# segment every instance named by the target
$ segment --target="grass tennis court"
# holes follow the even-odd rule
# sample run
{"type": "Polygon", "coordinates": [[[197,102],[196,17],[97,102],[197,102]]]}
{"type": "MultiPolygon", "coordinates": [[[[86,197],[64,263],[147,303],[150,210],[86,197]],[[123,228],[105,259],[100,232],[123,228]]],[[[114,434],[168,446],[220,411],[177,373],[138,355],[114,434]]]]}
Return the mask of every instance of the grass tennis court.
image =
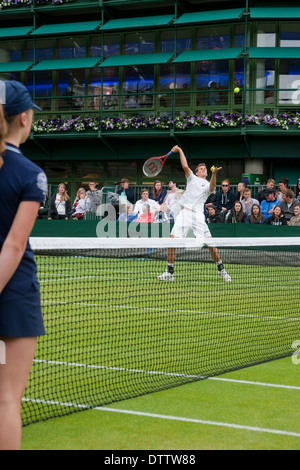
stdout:
{"type": "MultiPolygon", "coordinates": [[[[70,450],[158,450],[222,450],[226,449],[265,450],[300,450],[300,420],[299,411],[300,389],[300,365],[294,365],[289,357],[229,373],[216,378],[190,384],[128,400],[104,407],[104,411],[91,410],[35,424],[24,428],[22,450],[42,449],[49,450],[63,449],[70,450]],[[233,429],[232,424],[241,426],[233,429]],[[121,411],[105,411],[109,409],[121,411]]],[[[105,452],[100,455],[99,464],[104,456],[111,453],[105,452]]]]}
{"type": "MultiPolygon", "coordinates": [[[[165,260],[146,257],[101,258],[88,256],[36,256],[39,270],[47,335],[41,339],[23,404],[23,419],[25,423],[97,406],[123,407],[127,402],[146,400],[156,403],[160,395],[182,397],[186,392],[191,398],[202,395],[207,387],[213,387],[216,397],[221,390],[220,383],[211,379],[194,383],[204,377],[214,376],[248,365],[293,353],[292,342],[300,338],[299,322],[300,278],[299,268],[288,266],[247,265],[246,273],[244,264],[232,263],[227,266],[233,281],[225,284],[218,275],[214,264],[179,260],[176,265],[176,280],[172,283],[162,283],[155,278],[167,267],[165,260]],[[149,398],[131,398],[149,394],[149,398]],[[183,387],[165,390],[186,383],[183,387]]],[[[61,420],[59,426],[65,419],[83,422],[98,412],[89,410],[61,420]]],[[[208,409],[213,414],[223,405],[217,401],[213,404],[207,396],[208,409]]],[[[175,416],[185,416],[185,409],[177,410],[175,416]]],[[[48,430],[56,423],[50,420],[48,430]]],[[[159,415],[166,415],[160,407],[159,415]]],[[[119,419],[111,416],[107,421],[119,419]]]]}

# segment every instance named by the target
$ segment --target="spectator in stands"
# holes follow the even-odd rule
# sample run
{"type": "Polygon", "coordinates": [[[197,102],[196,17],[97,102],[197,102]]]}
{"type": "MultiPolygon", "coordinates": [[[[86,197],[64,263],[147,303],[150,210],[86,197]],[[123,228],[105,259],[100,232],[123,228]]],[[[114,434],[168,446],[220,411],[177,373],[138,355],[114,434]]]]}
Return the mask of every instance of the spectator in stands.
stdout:
{"type": "Polygon", "coordinates": [[[268,189],[266,195],[266,199],[261,202],[260,206],[262,215],[264,215],[268,220],[272,215],[274,207],[279,205],[280,201],[275,197],[275,193],[273,189],[268,189]]]}
{"type": "Polygon", "coordinates": [[[247,224],[265,224],[268,222],[267,221],[266,217],[262,215],[260,207],[260,205],[256,203],[255,202],[252,206],[251,210],[250,215],[247,216],[245,222],[247,224]]]}
{"type": "Polygon", "coordinates": [[[91,204],[90,211],[91,212],[95,214],[102,201],[102,190],[97,187],[95,180],[90,180],[89,183],[89,189],[86,194],[89,199],[91,204]]]}
{"type": "Polygon", "coordinates": [[[153,189],[150,198],[155,201],[160,205],[163,203],[165,198],[167,194],[166,190],[163,189],[161,181],[158,180],[154,182],[153,187],[153,189]]]}
{"type": "Polygon", "coordinates": [[[133,206],[131,203],[127,203],[126,207],[126,211],[120,215],[117,221],[122,222],[131,222],[136,220],[138,216],[138,215],[133,212],[133,206]]]}
{"type": "Polygon", "coordinates": [[[184,191],[185,190],[180,189],[177,187],[177,183],[175,181],[171,180],[168,185],[169,189],[167,192],[167,193],[166,197],[164,201],[168,206],[169,209],[171,209],[172,205],[178,200],[179,200],[182,195],[184,191]]]}
{"type": "Polygon", "coordinates": [[[241,202],[243,210],[243,212],[247,215],[245,216],[250,215],[253,204],[259,204],[259,202],[257,199],[253,199],[251,196],[251,190],[250,188],[246,188],[243,193],[244,199],[243,198],[241,202]]]}
{"type": "Polygon", "coordinates": [[[276,197],[281,203],[283,199],[283,198],[282,194],[285,189],[288,189],[289,180],[287,179],[289,178],[283,177],[279,180],[278,185],[278,189],[276,192],[276,197]]]}
{"type": "Polygon", "coordinates": [[[149,198],[149,192],[145,187],[141,192],[141,199],[137,201],[134,207],[134,213],[138,215],[140,215],[143,211],[143,205],[148,203],[150,207],[150,211],[154,213],[155,211],[159,209],[159,204],[155,201],[154,200],[149,198]]]}
{"type": "Polygon", "coordinates": [[[272,225],[277,225],[275,226],[282,225],[287,225],[287,221],[284,215],[280,206],[281,205],[276,205],[273,210],[270,218],[268,218],[267,223],[267,224],[272,225]]]}
{"type": "Polygon", "coordinates": [[[218,90],[218,86],[216,82],[214,81],[210,81],[208,84],[209,91],[208,92],[206,96],[206,99],[207,105],[211,106],[214,105],[219,105],[220,103],[220,96],[218,90]]]}
{"type": "Polygon", "coordinates": [[[267,199],[266,198],[266,194],[267,195],[269,189],[274,190],[275,186],[275,180],[271,178],[269,179],[268,179],[266,184],[266,188],[265,188],[256,194],[256,198],[260,204],[263,200],[267,199]]]}
{"type": "Polygon", "coordinates": [[[41,205],[38,212],[38,218],[41,219],[47,219],[48,217],[50,201],[50,198],[46,195],[44,199],[44,201],[41,205]]]}
{"type": "Polygon", "coordinates": [[[297,182],[296,190],[296,194],[295,195],[296,200],[300,202],[300,177],[297,182]]]}
{"type": "Polygon", "coordinates": [[[140,222],[145,223],[143,222],[149,223],[153,222],[154,218],[154,213],[150,211],[150,205],[148,204],[143,204],[142,210],[142,214],[141,212],[136,220],[136,222],[140,222]]]}
{"type": "Polygon", "coordinates": [[[91,206],[91,202],[89,198],[88,199],[87,194],[84,188],[79,188],[77,192],[77,194],[73,204],[73,211],[72,213],[73,219],[84,219],[86,214],[90,211],[91,206]]]}
{"type": "Polygon", "coordinates": [[[300,202],[296,202],[296,203],[294,207],[294,216],[288,221],[288,225],[293,226],[300,226],[300,202]]]}
{"type": "Polygon", "coordinates": [[[173,215],[166,202],[165,202],[163,203],[162,203],[158,211],[155,212],[154,218],[154,222],[157,223],[168,222],[166,223],[174,222],[174,218],[173,215]]]}
{"type": "Polygon", "coordinates": [[[294,199],[294,195],[293,191],[289,189],[285,189],[282,193],[282,201],[280,204],[280,206],[285,217],[288,222],[294,215],[294,207],[296,203],[296,199],[294,199]]]}
{"type": "Polygon", "coordinates": [[[228,179],[226,179],[221,182],[221,191],[216,193],[215,204],[217,208],[217,209],[221,214],[225,216],[233,207],[236,197],[234,193],[230,190],[230,183],[228,179]]]}
{"type": "Polygon", "coordinates": [[[247,186],[245,182],[239,182],[237,186],[237,190],[236,199],[237,200],[241,201],[242,200],[244,196],[243,197],[243,193],[247,186]]]}
{"type": "Polygon", "coordinates": [[[182,189],[177,188],[177,186],[176,182],[171,180],[169,183],[169,190],[167,191],[167,195],[164,201],[168,206],[172,213],[172,218],[176,217],[177,214],[181,211],[181,207],[178,201],[180,199],[184,192],[184,190],[182,189]]]}
{"type": "Polygon", "coordinates": [[[120,195],[120,204],[125,205],[129,202],[133,205],[134,205],[135,201],[134,189],[129,186],[129,181],[126,177],[121,180],[121,186],[117,192],[118,195],[120,195]]]}
{"type": "Polygon", "coordinates": [[[125,107],[128,108],[136,108],[140,107],[137,96],[129,95],[128,95],[125,100],[125,107]]]}
{"type": "Polygon", "coordinates": [[[50,201],[48,215],[48,220],[55,219],[70,219],[72,210],[70,199],[67,193],[67,190],[65,184],[61,183],[58,185],[58,189],[57,193],[52,196],[50,201]]]}
{"type": "Polygon", "coordinates": [[[242,204],[240,201],[235,201],[233,208],[227,214],[225,218],[225,222],[228,223],[245,223],[246,215],[243,211],[242,204]]]}
{"type": "MultiPolygon", "coordinates": [[[[204,213],[205,219],[207,219],[209,215],[208,209],[209,207],[214,205],[216,207],[215,203],[216,199],[216,192],[214,192],[209,195],[204,205],[204,213]]],[[[224,218],[223,213],[221,216],[224,218]]],[[[218,210],[217,212],[219,213],[218,210]]]]}
{"type": "Polygon", "coordinates": [[[209,223],[224,223],[225,221],[224,217],[218,212],[216,206],[212,204],[211,204],[207,206],[208,215],[206,218],[206,222],[209,223]]]}

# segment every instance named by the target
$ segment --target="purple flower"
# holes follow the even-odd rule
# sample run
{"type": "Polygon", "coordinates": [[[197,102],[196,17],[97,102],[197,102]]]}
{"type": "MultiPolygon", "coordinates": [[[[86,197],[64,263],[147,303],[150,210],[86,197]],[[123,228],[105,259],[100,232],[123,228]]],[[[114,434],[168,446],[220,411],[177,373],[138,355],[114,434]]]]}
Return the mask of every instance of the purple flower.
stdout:
{"type": "Polygon", "coordinates": [[[288,131],[289,125],[294,125],[300,128],[300,113],[291,114],[283,113],[276,115],[247,114],[244,118],[241,113],[215,113],[204,115],[177,116],[174,120],[168,116],[151,116],[147,117],[141,116],[123,117],[105,117],[99,122],[99,117],[86,117],[78,116],[75,118],[63,120],[59,118],[50,120],[41,119],[33,122],[33,131],[37,133],[65,132],[72,131],[82,132],[93,129],[98,130],[99,126],[104,130],[111,132],[116,129],[121,130],[146,128],[149,129],[169,129],[184,130],[202,127],[206,127],[214,129],[235,127],[240,126],[257,126],[263,124],[272,127],[279,127],[288,131]]]}
{"type": "MultiPolygon", "coordinates": [[[[6,7],[20,5],[30,6],[32,4],[32,0],[4,0],[0,1],[0,7],[6,7]]],[[[39,5],[50,3],[53,5],[55,5],[72,2],[74,0],[36,0],[36,4],[39,5]]]]}

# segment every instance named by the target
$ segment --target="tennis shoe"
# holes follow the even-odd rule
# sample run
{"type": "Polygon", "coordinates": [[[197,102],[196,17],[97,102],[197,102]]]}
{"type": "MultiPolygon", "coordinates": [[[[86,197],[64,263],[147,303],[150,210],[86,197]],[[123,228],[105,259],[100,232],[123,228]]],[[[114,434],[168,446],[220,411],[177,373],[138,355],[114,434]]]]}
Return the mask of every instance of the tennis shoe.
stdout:
{"type": "Polygon", "coordinates": [[[172,281],[170,282],[174,281],[174,274],[172,274],[166,270],[163,274],[157,277],[158,280],[165,281],[172,281]]]}
{"type": "Polygon", "coordinates": [[[218,271],[218,273],[222,278],[225,282],[231,282],[231,278],[228,273],[227,273],[225,269],[220,270],[222,271],[218,271]]]}

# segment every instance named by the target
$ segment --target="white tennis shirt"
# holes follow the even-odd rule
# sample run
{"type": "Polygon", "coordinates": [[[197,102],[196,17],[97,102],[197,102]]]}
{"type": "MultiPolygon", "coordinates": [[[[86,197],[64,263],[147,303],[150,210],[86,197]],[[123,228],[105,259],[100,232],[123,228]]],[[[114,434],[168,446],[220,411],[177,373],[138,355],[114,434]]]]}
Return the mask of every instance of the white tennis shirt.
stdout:
{"type": "Polygon", "coordinates": [[[197,177],[192,171],[190,175],[187,179],[187,184],[186,189],[184,193],[178,202],[179,202],[181,206],[194,211],[199,211],[204,212],[204,205],[211,192],[209,188],[211,184],[205,179],[197,177]]]}

